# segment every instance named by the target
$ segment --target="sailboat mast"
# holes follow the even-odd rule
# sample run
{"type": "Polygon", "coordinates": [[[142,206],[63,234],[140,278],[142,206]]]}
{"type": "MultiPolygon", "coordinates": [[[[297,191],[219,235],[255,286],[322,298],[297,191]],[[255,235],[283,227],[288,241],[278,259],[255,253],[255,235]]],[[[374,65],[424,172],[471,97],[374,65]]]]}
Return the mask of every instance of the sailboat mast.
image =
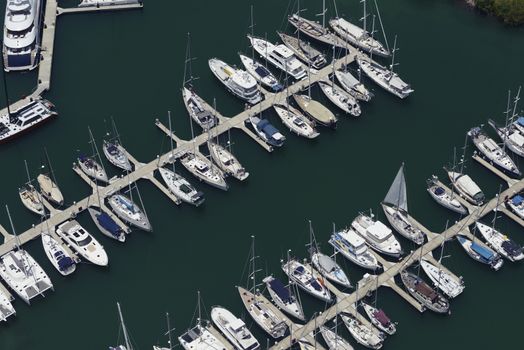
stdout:
{"type": "MultiPolygon", "coordinates": [[[[375,17],[373,14],[372,19],[372,23],[371,36],[372,40],[374,38],[375,28],[375,17]]],[[[370,50],[369,55],[369,61],[370,63],[373,59],[373,51],[375,50],[370,50]]]]}
{"type": "Polygon", "coordinates": [[[252,238],[251,253],[251,265],[252,271],[250,277],[250,278],[252,282],[252,288],[250,288],[250,292],[256,295],[256,275],[255,256],[255,236],[253,235],[250,237],[252,238]]]}
{"type": "Polygon", "coordinates": [[[94,153],[94,154],[99,162],[101,167],[105,171],[97,146],[95,140],[91,131],[90,127],[88,127],[88,131],[90,136],[90,142],[92,146],[94,153]]]}
{"type": "Polygon", "coordinates": [[[336,53],[335,49],[336,49],[334,44],[332,50],[333,51],[332,66],[332,88],[334,89],[335,71],[335,58],[336,60],[335,53],[336,53]]]}
{"type": "MultiPolygon", "coordinates": [[[[300,0],[298,0],[297,3],[297,16],[301,17],[300,16],[300,0]]],[[[297,38],[299,44],[300,42],[300,31],[301,30],[297,29],[297,38]]]]}
{"type": "Polygon", "coordinates": [[[32,181],[31,180],[28,168],[28,165],[26,160],[24,160],[24,162],[27,178],[28,180],[26,184],[30,185],[32,181]]]}
{"type": "Polygon", "coordinates": [[[362,19],[363,21],[363,27],[364,31],[367,31],[367,5],[366,7],[367,1],[365,0],[360,1],[363,3],[363,15],[362,19]]]}
{"type": "Polygon", "coordinates": [[[5,205],[6,210],[9,220],[12,232],[15,237],[15,243],[17,248],[20,249],[20,247],[21,243],[19,238],[14,227],[14,226],[10,213],[9,209],[7,205],[5,205]]]}
{"type": "Polygon", "coordinates": [[[167,330],[168,337],[169,347],[170,350],[173,348],[172,343],[171,332],[170,321],[169,314],[170,313],[166,312],[167,330]]]}
{"type": "Polygon", "coordinates": [[[464,169],[465,157],[467,145],[468,137],[466,134],[464,145],[463,148],[463,153],[462,157],[460,161],[460,174],[463,174],[464,169]]]}
{"type": "Polygon", "coordinates": [[[201,325],[201,300],[200,291],[197,291],[197,305],[198,313],[197,324],[199,327],[200,329],[201,325]]]}
{"type": "Polygon", "coordinates": [[[396,51],[398,50],[396,46],[397,44],[397,35],[395,35],[394,44],[392,52],[392,62],[390,68],[391,73],[395,72],[394,71],[394,68],[396,64],[395,63],[395,59],[396,51]]]}
{"type": "Polygon", "coordinates": [[[9,120],[11,122],[13,122],[12,117],[11,111],[10,109],[10,105],[8,93],[7,82],[6,73],[4,69],[4,57],[2,53],[0,60],[1,62],[2,73],[4,89],[4,93],[5,95],[7,108],[9,120]]]}
{"type": "Polygon", "coordinates": [[[50,174],[54,184],[58,187],[58,184],[56,178],[54,174],[54,171],[52,167],[50,159],[48,155],[47,149],[48,148],[44,147],[44,151],[47,164],[48,164],[50,174]]]}
{"type": "MultiPolygon", "coordinates": [[[[250,8],[251,26],[250,24],[251,33],[251,37],[254,38],[254,20],[253,9],[253,5],[251,5],[250,8]]],[[[251,59],[254,60],[254,45],[251,45],[252,51],[251,59]]]]}
{"type": "Polygon", "coordinates": [[[172,124],[171,113],[172,112],[168,111],[168,122],[170,134],[169,138],[170,140],[171,159],[172,163],[172,171],[175,172],[175,163],[174,154],[173,135],[172,124]]]}
{"type": "Polygon", "coordinates": [[[325,17],[326,11],[325,0],[323,0],[322,11],[322,28],[325,29],[325,17]]]}
{"type": "Polygon", "coordinates": [[[385,29],[382,22],[380,13],[378,5],[376,0],[374,0],[374,2],[377,13],[379,20],[379,21],[383,35],[387,50],[390,51],[390,49],[386,34],[385,29]]]}
{"type": "Polygon", "coordinates": [[[120,320],[126,346],[126,349],[128,350],[132,350],[131,344],[130,343],[129,338],[122,314],[121,309],[119,302],[117,302],[117,306],[120,320]]]}

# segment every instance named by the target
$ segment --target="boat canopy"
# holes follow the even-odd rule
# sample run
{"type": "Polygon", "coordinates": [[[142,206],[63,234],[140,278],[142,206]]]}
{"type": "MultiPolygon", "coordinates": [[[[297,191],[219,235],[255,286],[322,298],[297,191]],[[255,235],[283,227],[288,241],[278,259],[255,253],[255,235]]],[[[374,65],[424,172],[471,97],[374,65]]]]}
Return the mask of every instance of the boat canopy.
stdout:
{"type": "Polygon", "coordinates": [[[374,313],[374,317],[384,326],[389,326],[391,323],[390,319],[387,316],[384,312],[383,310],[378,310],[374,313]]]}
{"type": "Polygon", "coordinates": [[[263,66],[259,65],[255,70],[256,73],[262,78],[264,78],[270,75],[270,72],[263,66]]]}
{"type": "Polygon", "coordinates": [[[517,195],[512,198],[512,204],[516,205],[517,206],[523,203],[524,199],[522,196],[518,195],[517,195]]]}
{"type": "Polygon", "coordinates": [[[97,219],[101,226],[111,233],[113,235],[117,237],[119,236],[122,230],[120,226],[106,213],[105,212],[101,212],[97,217],[97,219]]]}
{"type": "Polygon", "coordinates": [[[517,256],[521,254],[522,252],[522,247],[520,247],[517,243],[513,241],[508,239],[508,240],[503,241],[501,245],[504,250],[511,256],[517,256]]]}
{"type": "Polygon", "coordinates": [[[521,125],[522,126],[524,126],[524,117],[520,117],[517,119],[517,123],[521,125]]]}
{"type": "Polygon", "coordinates": [[[71,266],[75,265],[74,261],[69,257],[62,255],[63,256],[59,258],[58,261],[59,270],[62,271],[68,270],[71,266]]]}
{"type": "Polygon", "coordinates": [[[404,171],[404,164],[402,164],[384,200],[384,203],[390,204],[398,207],[403,210],[408,211],[407,200],[407,196],[406,183],[404,171]]]}
{"type": "Polygon", "coordinates": [[[444,194],[445,192],[445,190],[441,187],[436,187],[434,191],[435,195],[439,196],[444,194]]]}
{"type": "Polygon", "coordinates": [[[289,290],[281,281],[277,279],[274,279],[269,282],[271,288],[279,297],[285,303],[292,303],[293,299],[291,294],[289,290]]]}
{"type": "Polygon", "coordinates": [[[524,136],[518,132],[514,132],[509,135],[509,139],[518,146],[523,148],[524,144],[524,136]]]}
{"type": "Polygon", "coordinates": [[[494,255],[494,252],[474,242],[472,242],[471,245],[471,249],[478,254],[483,258],[489,261],[493,259],[494,255]]]}

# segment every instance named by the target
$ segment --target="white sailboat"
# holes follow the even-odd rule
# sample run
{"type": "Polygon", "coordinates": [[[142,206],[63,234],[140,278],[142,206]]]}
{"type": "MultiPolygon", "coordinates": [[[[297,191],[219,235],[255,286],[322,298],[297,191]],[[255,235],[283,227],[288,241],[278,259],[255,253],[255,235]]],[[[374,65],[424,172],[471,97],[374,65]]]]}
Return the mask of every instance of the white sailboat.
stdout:
{"type": "Polygon", "coordinates": [[[524,198],[521,194],[517,194],[517,195],[507,199],[504,205],[519,217],[524,220],[524,198]]]}
{"type": "Polygon", "coordinates": [[[126,151],[122,144],[113,118],[111,116],[111,121],[113,133],[113,137],[109,139],[104,139],[102,148],[105,156],[111,164],[127,172],[132,171],[132,167],[126,151]]]}
{"type": "Polygon", "coordinates": [[[316,276],[314,271],[305,265],[294,259],[287,259],[289,260],[282,265],[282,269],[286,275],[302,289],[307,293],[327,303],[333,301],[330,292],[324,284],[321,277],[316,276]]]}
{"type": "Polygon", "coordinates": [[[368,246],[380,253],[397,258],[399,258],[403,253],[402,249],[400,244],[393,234],[391,230],[381,222],[373,219],[373,214],[368,215],[361,213],[352,221],[351,226],[355,232],[361,236],[366,242],[368,246]]]}
{"type": "Polygon", "coordinates": [[[487,247],[479,244],[473,241],[462,235],[457,235],[457,240],[461,246],[470,257],[475,260],[482,263],[490,266],[493,270],[498,271],[503,265],[504,261],[498,253],[487,247]]]}
{"type": "Polygon", "coordinates": [[[120,304],[121,303],[117,302],[118,313],[119,315],[120,327],[122,328],[122,332],[124,337],[124,345],[120,345],[115,347],[109,347],[109,350],[133,350],[133,347],[130,340],[129,336],[128,331],[125,325],[121,309],[120,304]]]}
{"type": "Polygon", "coordinates": [[[513,109],[511,112],[510,108],[511,92],[508,93],[508,109],[506,113],[506,122],[504,127],[500,127],[491,119],[488,120],[489,125],[494,129],[505,145],[508,149],[519,156],[524,157],[524,117],[518,117],[516,112],[518,103],[520,99],[520,93],[521,89],[520,86],[514,101],[513,109]]]}
{"type": "Polygon", "coordinates": [[[64,198],[57,184],[48,154],[46,149],[44,149],[45,156],[46,160],[46,164],[49,169],[49,173],[42,173],[37,176],[37,181],[40,189],[40,193],[49,201],[55,205],[62,206],[64,202],[64,198]]]}
{"type": "Polygon", "coordinates": [[[245,323],[239,318],[238,318],[228,310],[220,306],[214,306],[211,311],[211,319],[217,327],[225,336],[232,345],[238,350],[255,350],[260,348],[260,344],[247,327],[245,323]]]}
{"type": "Polygon", "coordinates": [[[445,294],[450,298],[454,298],[461,294],[465,288],[462,279],[457,279],[452,275],[448,273],[444,270],[434,265],[428,261],[423,258],[420,262],[421,267],[431,280],[435,286],[441,290],[445,294]]]}
{"type": "Polygon", "coordinates": [[[500,255],[513,262],[518,261],[524,259],[524,253],[522,247],[508,237],[497,230],[493,227],[489,226],[477,221],[475,225],[477,229],[486,241],[490,247],[499,253],[500,255]]]}
{"type": "Polygon", "coordinates": [[[373,349],[380,349],[383,344],[383,340],[377,330],[369,328],[352,315],[346,314],[341,314],[341,317],[346,327],[355,340],[360,344],[368,348],[373,349]]]}
{"type": "Polygon", "coordinates": [[[373,306],[372,305],[361,302],[361,304],[366,314],[371,321],[372,324],[380,330],[390,335],[396,334],[396,325],[389,318],[384,311],[373,306]]]}
{"type": "Polygon", "coordinates": [[[223,172],[219,168],[206,158],[196,153],[190,152],[187,152],[179,158],[182,165],[190,172],[199,180],[219,189],[227,191],[229,187],[225,180],[223,172]]]}
{"type": "Polygon", "coordinates": [[[239,54],[240,59],[243,65],[247,72],[255,78],[259,83],[265,87],[269,88],[273,92],[280,92],[283,88],[274,74],[261,63],[254,59],[241,54],[239,54]]]}
{"type": "Polygon", "coordinates": [[[335,76],[340,84],[346,91],[359,100],[367,102],[371,100],[374,95],[357,79],[347,70],[335,70],[335,76]]]}
{"type": "MultiPolygon", "coordinates": [[[[142,230],[147,231],[152,231],[152,227],[150,222],[145,211],[138,206],[132,199],[122,194],[118,193],[113,195],[108,199],[108,203],[111,208],[119,218],[128,223],[142,230]]],[[[140,202],[142,202],[140,195],[139,196],[140,202]]],[[[131,193],[131,184],[130,186],[130,195],[131,193]]],[[[143,202],[142,205],[143,208],[143,202]]]]}
{"type": "Polygon", "coordinates": [[[53,290],[53,285],[49,277],[43,269],[29,253],[20,247],[20,242],[15,230],[7,205],[6,206],[7,214],[11,225],[12,231],[15,236],[15,242],[16,248],[0,257],[0,276],[13,291],[26,303],[30,304],[31,299],[39,295],[43,295],[48,290],[53,290]]]}
{"type": "Polygon", "coordinates": [[[404,164],[403,162],[386,196],[381,204],[384,212],[388,221],[395,230],[403,236],[408,239],[419,245],[424,244],[425,235],[408,213],[407,196],[407,189],[404,168],[404,164]]]}
{"type": "Polygon", "coordinates": [[[108,266],[108,256],[103,246],[75,220],[69,220],[59,225],[56,229],[56,233],[67,242],[69,246],[81,255],[85,259],[96,265],[103,266],[108,266]]]}
{"type": "Polygon", "coordinates": [[[237,288],[244,306],[250,315],[259,326],[274,339],[284,336],[288,328],[284,320],[272,311],[269,301],[261,296],[257,288],[256,277],[256,272],[255,261],[256,257],[255,252],[255,242],[253,235],[250,253],[250,272],[248,276],[249,285],[249,290],[239,286],[237,288]]]}
{"type": "Polygon", "coordinates": [[[322,337],[328,346],[329,350],[353,350],[353,347],[343,338],[335,332],[334,332],[325,326],[320,326],[320,332],[322,337]]]}
{"type": "Polygon", "coordinates": [[[33,185],[30,176],[27,163],[24,159],[25,169],[27,174],[28,180],[25,185],[20,188],[18,192],[19,192],[19,196],[23,204],[27,209],[36,214],[40,216],[44,216],[46,212],[45,213],[45,208],[40,194],[33,185]]]}
{"type": "Polygon", "coordinates": [[[452,190],[448,190],[438,185],[438,177],[434,175],[429,179],[427,181],[427,191],[430,195],[436,202],[444,207],[462,215],[466,215],[468,213],[468,209],[456,198],[457,196],[452,190]]]}
{"type": "Polygon", "coordinates": [[[442,295],[431,287],[421,278],[419,276],[405,270],[401,272],[401,279],[408,292],[419,302],[425,307],[437,313],[449,313],[450,307],[448,300],[442,295]]]}
{"type": "Polygon", "coordinates": [[[325,66],[327,63],[325,56],[318,50],[312,47],[311,44],[300,39],[299,35],[301,31],[297,31],[297,37],[294,37],[281,32],[277,32],[282,41],[295,55],[295,56],[315,69],[318,70],[325,66]]]}
{"type": "Polygon", "coordinates": [[[92,149],[94,156],[88,156],[81,154],[78,158],[78,164],[83,172],[89,177],[97,181],[101,181],[107,183],[109,182],[107,174],[102,164],[95,141],[90,128],[88,128],[90,139],[89,143],[91,144],[92,149]]]}
{"type": "Polygon", "coordinates": [[[303,310],[299,299],[298,298],[299,294],[291,290],[294,284],[287,286],[278,279],[272,276],[266,276],[263,280],[270,295],[273,301],[279,309],[292,316],[302,321],[305,321],[304,311],[303,310]]]}
{"type": "Polygon", "coordinates": [[[338,232],[334,231],[329,240],[329,244],[331,244],[336,251],[352,262],[361,267],[372,270],[377,270],[380,266],[376,258],[368,248],[364,239],[351,228],[347,228],[338,232]]]}
{"type": "Polygon", "coordinates": [[[168,347],[153,346],[153,350],[172,350],[173,348],[173,343],[171,337],[171,333],[173,329],[171,328],[170,324],[169,313],[166,312],[167,330],[168,331],[164,334],[168,336],[168,347]]]}

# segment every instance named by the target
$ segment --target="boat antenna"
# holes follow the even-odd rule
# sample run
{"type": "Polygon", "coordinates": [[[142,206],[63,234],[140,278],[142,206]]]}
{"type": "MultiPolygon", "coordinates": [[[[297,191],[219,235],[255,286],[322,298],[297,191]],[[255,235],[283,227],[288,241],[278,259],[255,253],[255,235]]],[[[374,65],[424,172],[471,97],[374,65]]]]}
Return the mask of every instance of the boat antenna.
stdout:
{"type": "Polygon", "coordinates": [[[10,124],[14,122],[12,114],[10,109],[10,105],[8,93],[7,83],[7,79],[5,70],[4,59],[4,55],[2,54],[0,59],[2,68],[2,76],[3,80],[4,90],[6,101],[9,120],[10,124]]]}
{"type": "Polygon", "coordinates": [[[392,52],[392,62],[390,66],[390,69],[391,73],[394,73],[394,67],[397,65],[399,65],[399,63],[395,63],[396,50],[397,51],[400,49],[396,47],[397,43],[397,35],[395,35],[394,44],[392,52]]]}
{"type": "Polygon", "coordinates": [[[514,100],[514,106],[512,116],[512,121],[517,115],[516,111],[518,103],[518,102],[520,99],[521,86],[519,86],[519,88],[514,100]]]}
{"type": "Polygon", "coordinates": [[[110,116],[111,123],[112,127],[113,130],[115,135],[114,136],[114,140],[115,138],[122,147],[122,142],[114,120],[113,116],[110,116]]]}
{"type": "Polygon", "coordinates": [[[131,345],[129,340],[129,336],[125,325],[121,309],[120,304],[121,303],[117,302],[117,306],[120,320],[122,329],[123,331],[124,339],[126,344],[126,348],[127,350],[131,350],[133,349],[131,345]]]}
{"type": "Polygon", "coordinates": [[[255,251],[255,237],[256,236],[252,235],[251,254],[250,252],[251,258],[250,262],[251,264],[251,272],[248,276],[248,278],[252,284],[253,285],[249,286],[250,290],[249,291],[254,294],[254,295],[256,299],[257,293],[257,287],[258,287],[256,283],[256,273],[261,270],[256,270],[256,266],[255,261],[257,257],[256,258],[255,251]]]}
{"type": "Polygon", "coordinates": [[[507,107],[505,112],[506,116],[505,123],[505,130],[502,136],[503,142],[503,151],[505,154],[506,148],[506,144],[508,133],[508,128],[510,117],[511,110],[510,106],[511,96],[511,90],[508,90],[507,107]]]}
{"type": "Polygon", "coordinates": [[[498,210],[500,203],[500,197],[501,193],[502,185],[499,185],[499,192],[498,190],[496,205],[494,209],[494,214],[495,212],[494,218],[492,224],[492,235],[494,230],[495,232],[495,226],[496,220],[498,216],[498,210]]]}
{"type": "Polygon", "coordinates": [[[172,169],[174,173],[176,170],[175,159],[174,154],[173,137],[172,122],[171,115],[171,111],[168,111],[168,120],[170,135],[169,134],[170,144],[171,153],[172,169]]]}
{"type": "Polygon", "coordinates": [[[387,38],[384,26],[383,27],[383,22],[382,22],[380,13],[378,5],[376,0],[374,0],[374,2],[379,20],[383,35],[387,50],[390,51],[390,49],[387,38]]]}

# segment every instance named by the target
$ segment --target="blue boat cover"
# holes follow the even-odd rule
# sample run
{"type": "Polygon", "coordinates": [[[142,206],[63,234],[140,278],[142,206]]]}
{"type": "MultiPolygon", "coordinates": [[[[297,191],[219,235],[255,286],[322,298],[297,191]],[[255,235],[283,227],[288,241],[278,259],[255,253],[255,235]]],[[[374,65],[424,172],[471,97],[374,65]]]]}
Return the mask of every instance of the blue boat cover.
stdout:
{"type": "Polygon", "coordinates": [[[517,195],[512,198],[512,203],[517,206],[521,204],[524,200],[523,196],[517,195]]]}
{"type": "Polygon", "coordinates": [[[264,67],[262,66],[258,66],[255,70],[255,71],[259,76],[263,78],[270,75],[269,71],[264,67]]]}
{"type": "Polygon", "coordinates": [[[502,242],[501,246],[509,255],[515,257],[521,254],[522,253],[522,249],[518,244],[511,240],[507,240],[503,242],[502,242]]]}
{"type": "Polygon", "coordinates": [[[520,125],[524,126],[524,117],[519,117],[517,120],[517,121],[520,125]]]}
{"type": "Polygon", "coordinates": [[[289,290],[281,281],[277,279],[274,279],[268,283],[270,284],[272,290],[282,299],[284,303],[289,303],[293,302],[293,299],[291,294],[289,290]]]}
{"type": "Polygon", "coordinates": [[[310,281],[310,285],[317,291],[322,291],[322,287],[315,278],[312,278],[310,281]]]}
{"type": "Polygon", "coordinates": [[[270,124],[268,120],[264,119],[258,124],[258,126],[266,135],[271,136],[280,132],[271,124],[270,124]]]}
{"type": "Polygon", "coordinates": [[[494,255],[492,251],[474,242],[472,242],[471,247],[471,249],[480,255],[480,256],[489,261],[492,260],[494,255]]]}
{"type": "Polygon", "coordinates": [[[75,264],[73,260],[70,257],[64,256],[58,260],[58,263],[60,271],[62,271],[66,270],[70,267],[75,264]]]}
{"type": "Polygon", "coordinates": [[[434,193],[439,196],[445,193],[445,190],[441,187],[437,187],[436,189],[435,187],[434,193]]]}
{"type": "Polygon", "coordinates": [[[104,212],[101,212],[97,217],[97,219],[100,225],[109,232],[116,237],[120,236],[121,228],[109,215],[104,212]]]}

